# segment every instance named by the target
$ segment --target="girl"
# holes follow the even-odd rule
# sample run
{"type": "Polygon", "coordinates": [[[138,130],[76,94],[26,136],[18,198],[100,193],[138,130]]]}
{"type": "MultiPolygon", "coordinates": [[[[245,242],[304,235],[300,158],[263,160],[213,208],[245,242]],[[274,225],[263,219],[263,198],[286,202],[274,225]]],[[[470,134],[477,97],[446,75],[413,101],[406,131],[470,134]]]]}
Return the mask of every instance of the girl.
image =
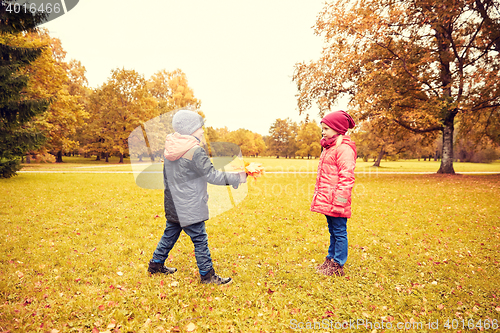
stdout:
{"type": "Polygon", "coordinates": [[[324,263],[316,268],[319,273],[329,276],[336,275],[341,276],[345,275],[343,267],[347,259],[348,251],[347,226],[347,219],[351,217],[351,194],[354,183],[354,171],[357,155],[355,143],[345,133],[350,128],[354,128],[355,124],[351,116],[344,111],[340,110],[326,115],[321,121],[323,137],[321,143],[323,150],[319,162],[315,189],[310,211],[325,214],[330,234],[330,245],[324,263]]]}

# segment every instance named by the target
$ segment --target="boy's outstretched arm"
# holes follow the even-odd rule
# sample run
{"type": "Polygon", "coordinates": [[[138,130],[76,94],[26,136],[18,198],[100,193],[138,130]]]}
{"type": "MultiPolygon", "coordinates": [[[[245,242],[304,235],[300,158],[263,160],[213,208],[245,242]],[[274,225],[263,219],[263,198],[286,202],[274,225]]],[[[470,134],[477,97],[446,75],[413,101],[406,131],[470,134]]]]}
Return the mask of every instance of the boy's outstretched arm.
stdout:
{"type": "Polygon", "coordinates": [[[204,149],[200,147],[194,152],[192,161],[194,162],[193,165],[195,169],[194,171],[201,176],[205,177],[208,183],[215,185],[231,185],[236,188],[237,188],[239,184],[246,181],[246,174],[243,180],[239,174],[235,173],[222,172],[215,169],[209,157],[206,153],[204,149]]]}

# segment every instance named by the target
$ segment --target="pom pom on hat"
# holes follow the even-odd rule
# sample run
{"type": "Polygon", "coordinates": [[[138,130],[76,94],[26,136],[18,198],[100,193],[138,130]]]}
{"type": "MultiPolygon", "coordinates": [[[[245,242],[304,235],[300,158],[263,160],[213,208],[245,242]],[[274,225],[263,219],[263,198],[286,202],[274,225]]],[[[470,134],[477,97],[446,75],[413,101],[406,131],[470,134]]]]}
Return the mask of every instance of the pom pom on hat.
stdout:
{"type": "Polygon", "coordinates": [[[338,110],[340,111],[335,111],[328,114],[321,120],[321,123],[324,123],[338,133],[342,135],[346,133],[349,128],[354,128],[355,124],[354,120],[349,114],[342,110],[338,110]]]}
{"type": "Polygon", "coordinates": [[[190,135],[203,126],[204,124],[203,118],[197,113],[193,111],[187,110],[180,110],[173,116],[172,123],[173,129],[178,133],[182,135],[190,135]]]}

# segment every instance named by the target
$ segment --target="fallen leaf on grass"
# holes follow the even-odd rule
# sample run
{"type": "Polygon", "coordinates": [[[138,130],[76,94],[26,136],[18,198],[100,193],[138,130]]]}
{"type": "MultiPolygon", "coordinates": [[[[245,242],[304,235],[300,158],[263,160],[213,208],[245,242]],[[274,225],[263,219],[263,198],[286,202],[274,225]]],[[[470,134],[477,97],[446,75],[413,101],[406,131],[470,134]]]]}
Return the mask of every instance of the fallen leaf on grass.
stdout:
{"type": "Polygon", "coordinates": [[[196,325],[193,323],[189,323],[186,327],[186,331],[189,332],[191,332],[195,330],[196,329],[196,325]]]}

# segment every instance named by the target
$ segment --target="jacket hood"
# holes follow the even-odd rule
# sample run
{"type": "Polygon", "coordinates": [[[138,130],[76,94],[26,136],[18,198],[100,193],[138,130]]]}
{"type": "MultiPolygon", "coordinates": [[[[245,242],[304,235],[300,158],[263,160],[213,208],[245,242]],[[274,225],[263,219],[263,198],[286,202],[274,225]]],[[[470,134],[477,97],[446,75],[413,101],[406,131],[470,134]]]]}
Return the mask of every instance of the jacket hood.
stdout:
{"type": "Polygon", "coordinates": [[[356,155],[355,159],[356,157],[357,159],[357,151],[356,146],[354,141],[352,141],[349,135],[343,135],[343,137],[342,144],[346,144],[350,146],[354,151],[356,155]]]}
{"type": "Polygon", "coordinates": [[[169,161],[173,161],[177,160],[183,156],[186,152],[195,146],[199,144],[199,141],[194,137],[190,135],[182,135],[176,132],[168,135],[165,142],[165,147],[164,154],[165,158],[169,160],[169,161]]]}

